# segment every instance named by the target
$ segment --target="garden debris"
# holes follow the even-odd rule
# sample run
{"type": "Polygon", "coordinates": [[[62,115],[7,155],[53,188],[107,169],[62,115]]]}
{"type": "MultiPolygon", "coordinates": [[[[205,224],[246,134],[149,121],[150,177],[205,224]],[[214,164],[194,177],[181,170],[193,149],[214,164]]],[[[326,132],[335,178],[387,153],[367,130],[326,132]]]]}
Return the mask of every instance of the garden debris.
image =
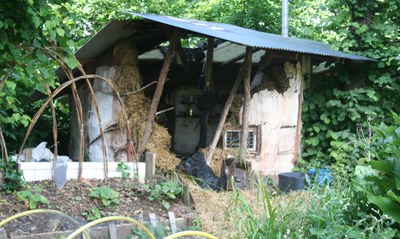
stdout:
{"type": "Polygon", "coordinates": [[[221,169],[222,175],[221,177],[216,176],[212,169],[208,166],[205,160],[204,155],[201,151],[199,151],[189,157],[185,159],[178,165],[177,169],[185,172],[195,177],[200,180],[199,184],[201,188],[206,189],[212,189],[216,191],[226,190],[227,186],[227,176],[225,171],[226,165],[224,162],[221,169]]]}

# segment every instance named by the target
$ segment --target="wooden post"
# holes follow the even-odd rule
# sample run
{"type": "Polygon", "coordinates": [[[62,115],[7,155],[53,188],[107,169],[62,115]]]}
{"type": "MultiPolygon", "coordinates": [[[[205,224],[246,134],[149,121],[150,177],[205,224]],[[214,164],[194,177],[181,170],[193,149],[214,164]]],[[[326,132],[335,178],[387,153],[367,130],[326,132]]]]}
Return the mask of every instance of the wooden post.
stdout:
{"type": "Polygon", "coordinates": [[[167,77],[170,66],[172,61],[173,55],[178,42],[178,33],[176,29],[171,37],[170,42],[160,74],[157,84],[156,88],[150,108],[148,115],[144,132],[140,145],[138,152],[138,158],[143,153],[149,140],[152,130],[152,126],[154,122],[155,117],[158,106],[162,93],[164,84],[167,77]]]}
{"type": "Polygon", "coordinates": [[[243,108],[242,121],[241,138],[239,150],[240,156],[240,160],[241,162],[245,162],[246,158],[247,148],[248,134],[249,122],[248,124],[249,119],[250,97],[251,97],[250,92],[250,80],[251,76],[252,58],[252,54],[253,48],[251,47],[247,47],[246,50],[245,61],[247,61],[244,77],[244,82],[243,80],[244,86],[244,101],[243,108]]]}
{"type": "Polygon", "coordinates": [[[32,160],[32,152],[33,148],[26,148],[25,151],[25,162],[31,162],[32,160]]]}
{"type": "Polygon", "coordinates": [[[191,207],[192,205],[191,197],[190,196],[190,192],[188,184],[184,183],[186,184],[183,184],[182,194],[182,198],[183,202],[186,206],[191,207]]]}
{"type": "Polygon", "coordinates": [[[145,173],[145,182],[147,182],[151,181],[154,177],[155,173],[156,159],[156,153],[146,152],[145,157],[146,166],[145,173]]]}
{"type": "MultiPolygon", "coordinates": [[[[301,153],[301,146],[300,148],[301,142],[301,138],[302,118],[302,111],[303,91],[303,81],[302,76],[299,80],[299,87],[298,106],[297,124],[296,127],[296,139],[295,144],[296,142],[294,156],[292,161],[294,165],[297,163],[297,160],[299,156],[301,153]]],[[[303,76],[303,72],[302,71],[300,75],[303,76]]]]}
{"type": "Polygon", "coordinates": [[[206,159],[207,164],[210,164],[212,157],[220,137],[227,116],[229,112],[230,107],[238,89],[241,81],[247,64],[252,64],[247,60],[249,59],[245,58],[240,69],[234,84],[231,90],[225,105],[217,128],[211,145],[210,145],[208,153],[206,159]]]}

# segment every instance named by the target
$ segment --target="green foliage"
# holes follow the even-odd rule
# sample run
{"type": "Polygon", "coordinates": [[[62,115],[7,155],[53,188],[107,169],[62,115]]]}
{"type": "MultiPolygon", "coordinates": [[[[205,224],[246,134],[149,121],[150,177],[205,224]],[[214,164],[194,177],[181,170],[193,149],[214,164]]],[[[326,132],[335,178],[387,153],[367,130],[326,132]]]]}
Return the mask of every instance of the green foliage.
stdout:
{"type": "MultiPolygon", "coordinates": [[[[157,224],[157,226],[154,226],[150,224],[145,224],[145,225],[154,236],[156,238],[164,238],[171,234],[171,230],[168,226],[164,226],[161,224],[157,224]]],[[[149,238],[145,231],[140,228],[136,227],[133,227],[132,230],[132,234],[128,237],[131,238],[149,238]]]]}
{"type": "Polygon", "coordinates": [[[373,127],[375,134],[371,143],[376,147],[371,147],[373,159],[370,163],[371,170],[367,170],[368,167],[359,166],[357,172],[363,188],[367,195],[369,201],[377,206],[386,214],[393,218],[398,223],[400,223],[400,216],[398,212],[400,211],[400,128],[400,118],[397,114],[392,113],[394,122],[393,125],[387,125],[383,123],[378,127],[373,127]],[[363,174],[360,172],[367,172],[363,174]]]}
{"type": "Polygon", "coordinates": [[[327,187],[323,188],[314,187],[310,189],[309,202],[309,207],[305,215],[308,223],[310,225],[307,238],[341,238],[344,234],[350,238],[392,238],[396,235],[396,230],[391,228],[392,224],[388,217],[377,212],[369,210],[367,200],[364,194],[356,189],[353,184],[344,182],[338,183],[332,188],[327,187]]]}
{"type": "Polygon", "coordinates": [[[256,189],[257,191],[257,198],[251,201],[245,198],[243,194],[239,191],[234,192],[227,210],[227,219],[232,220],[238,231],[238,234],[234,238],[289,238],[294,233],[301,235],[305,233],[301,227],[302,219],[302,214],[300,205],[302,201],[296,201],[296,196],[284,202],[285,205],[279,202],[279,198],[270,195],[267,186],[263,184],[259,184],[256,189]]]}
{"type": "Polygon", "coordinates": [[[119,197],[119,193],[107,186],[103,186],[101,187],[97,187],[93,188],[90,194],[91,197],[97,198],[101,200],[102,204],[106,207],[108,207],[114,205],[119,205],[120,202],[119,197]]]}
{"type": "Polygon", "coordinates": [[[7,162],[2,160],[0,162],[0,172],[2,172],[3,176],[3,182],[0,186],[0,191],[4,190],[7,193],[11,193],[15,191],[20,189],[26,185],[26,183],[23,179],[23,175],[21,171],[17,170],[18,166],[16,162],[12,161],[7,162]]]}
{"type": "Polygon", "coordinates": [[[103,214],[100,210],[99,208],[95,207],[89,210],[86,210],[81,214],[86,220],[91,221],[99,219],[103,216],[103,214]]]}
{"type": "Polygon", "coordinates": [[[342,237],[362,239],[365,238],[392,238],[399,235],[391,219],[375,210],[370,210],[367,199],[364,193],[356,188],[354,184],[344,181],[330,187],[314,184],[305,191],[300,193],[292,192],[291,194],[275,195],[271,195],[267,190],[266,185],[258,185],[257,190],[258,197],[254,200],[248,199],[239,191],[234,192],[229,206],[227,210],[227,222],[232,222],[234,228],[238,228],[238,234],[226,236],[230,238],[328,238],[342,238],[342,237]]]}
{"type": "Polygon", "coordinates": [[[117,171],[120,172],[121,172],[121,177],[124,179],[128,179],[130,176],[130,168],[128,164],[124,162],[119,162],[117,166],[117,171]]]}
{"type": "Polygon", "coordinates": [[[34,189],[34,193],[33,193],[29,190],[18,191],[17,193],[17,197],[19,201],[24,201],[25,204],[28,205],[29,209],[33,209],[37,208],[37,205],[42,204],[47,204],[49,203],[48,199],[44,196],[40,194],[42,192],[42,188],[39,186],[35,185],[34,189]]]}
{"type": "Polygon", "coordinates": [[[371,120],[384,115],[382,106],[377,105],[378,97],[374,89],[365,87],[345,91],[333,88],[333,89],[322,90],[321,88],[304,91],[303,116],[304,125],[303,130],[303,145],[304,151],[302,155],[304,162],[303,167],[315,167],[319,168],[330,167],[337,177],[342,178],[347,178],[354,170],[355,166],[363,162],[364,148],[360,145],[358,132],[362,132],[363,129],[368,129],[371,120]]]}
{"type": "Polygon", "coordinates": [[[164,181],[153,185],[151,184],[147,184],[143,185],[143,187],[149,194],[150,192],[149,199],[151,201],[160,201],[167,210],[170,206],[169,201],[174,200],[180,195],[181,195],[183,189],[182,188],[177,182],[173,181],[164,181]]]}

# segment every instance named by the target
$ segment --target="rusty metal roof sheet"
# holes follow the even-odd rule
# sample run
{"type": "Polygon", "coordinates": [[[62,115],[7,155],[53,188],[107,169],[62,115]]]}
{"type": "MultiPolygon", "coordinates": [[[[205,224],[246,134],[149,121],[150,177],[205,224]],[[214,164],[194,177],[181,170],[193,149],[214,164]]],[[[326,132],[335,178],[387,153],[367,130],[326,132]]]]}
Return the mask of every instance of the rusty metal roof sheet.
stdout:
{"type": "Polygon", "coordinates": [[[127,12],[133,15],[141,17],[150,20],[200,34],[230,41],[234,43],[260,48],[303,53],[308,54],[342,58],[356,60],[374,60],[363,56],[332,50],[328,44],[326,44],[314,41],[292,37],[284,38],[280,35],[261,32],[236,26],[229,24],[210,22],[197,20],[177,18],[175,17],[127,12]]]}

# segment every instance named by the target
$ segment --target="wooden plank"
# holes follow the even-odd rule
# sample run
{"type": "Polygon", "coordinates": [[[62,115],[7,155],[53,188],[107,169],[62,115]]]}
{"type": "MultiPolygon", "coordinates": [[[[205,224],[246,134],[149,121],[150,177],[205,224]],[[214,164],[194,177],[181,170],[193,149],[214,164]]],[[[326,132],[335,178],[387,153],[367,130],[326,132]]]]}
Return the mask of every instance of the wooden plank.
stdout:
{"type": "Polygon", "coordinates": [[[244,100],[242,118],[241,140],[240,142],[239,153],[240,161],[244,163],[246,159],[247,149],[248,134],[249,124],[250,101],[251,96],[250,93],[250,87],[251,69],[252,63],[251,65],[253,48],[251,47],[246,47],[246,52],[245,61],[249,63],[246,65],[243,84],[244,90],[244,100]]]}
{"type": "Polygon", "coordinates": [[[158,221],[155,213],[149,213],[149,217],[151,225],[155,228],[157,227],[158,221]]]}
{"type": "Polygon", "coordinates": [[[177,231],[177,227],[175,215],[173,212],[169,211],[168,213],[170,224],[171,231],[172,233],[176,233],[177,231]]]}
{"type": "Polygon", "coordinates": [[[147,182],[151,181],[154,177],[155,173],[156,159],[156,153],[146,152],[145,157],[146,166],[145,175],[145,182],[147,182]]]}
{"type": "Polygon", "coordinates": [[[116,225],[114,221],[110,222],[109,221],[108,228],[110,239],[118,239],[116,225]]]}

